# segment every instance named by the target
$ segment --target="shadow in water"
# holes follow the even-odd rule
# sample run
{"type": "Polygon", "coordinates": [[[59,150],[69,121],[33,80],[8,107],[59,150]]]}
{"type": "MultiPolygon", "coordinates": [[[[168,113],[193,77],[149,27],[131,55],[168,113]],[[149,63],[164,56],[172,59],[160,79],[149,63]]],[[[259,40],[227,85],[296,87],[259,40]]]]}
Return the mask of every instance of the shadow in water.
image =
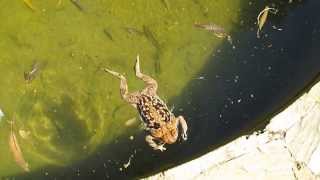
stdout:
{"type": "Polygon", "coordinates": [[[74,150],[80,150],[77,148],[82,148],[83,144],[86,144],[90,139],[89,132],[84,120],[82,119],[76,114],[73,99],[67,95],[63,95],[61,99],[61,103],[56,103],[51,101],[47,99],[44,106],[45,108],[45,115],[50,119],[56,130],[58,135],[53,141],[53,143],[60,147],[68,149],[72,148],[74,150]]]}

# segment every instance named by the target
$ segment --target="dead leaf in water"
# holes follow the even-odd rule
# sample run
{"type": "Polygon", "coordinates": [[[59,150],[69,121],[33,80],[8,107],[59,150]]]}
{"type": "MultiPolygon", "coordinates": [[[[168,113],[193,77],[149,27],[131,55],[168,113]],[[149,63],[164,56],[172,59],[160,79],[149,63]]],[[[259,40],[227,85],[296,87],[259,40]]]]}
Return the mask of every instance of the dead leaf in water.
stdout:
{"type": "Polygon", "coordinates": [[[28,172],[30,171],[29,166],[29,165],[25,160],[23,156],[22,152],[17,139],[15,134],[13,130],[13,122],[9,122],[11,123],[11,131],[9,137],[9,147],[12,154],[16,162],[24,171],[28,172]]]}
{"type": "Polygon", "coordinates": [[[257,23],[258,27],[257,34],[257,38],[260,38],[260,32],[262,29],[267,19],[269,11],[274,14],[278,13],[276,12],[278,11],[274,8],[271,8],[267,6],[259,13],[259,15],[257,17],[257,23]]]}

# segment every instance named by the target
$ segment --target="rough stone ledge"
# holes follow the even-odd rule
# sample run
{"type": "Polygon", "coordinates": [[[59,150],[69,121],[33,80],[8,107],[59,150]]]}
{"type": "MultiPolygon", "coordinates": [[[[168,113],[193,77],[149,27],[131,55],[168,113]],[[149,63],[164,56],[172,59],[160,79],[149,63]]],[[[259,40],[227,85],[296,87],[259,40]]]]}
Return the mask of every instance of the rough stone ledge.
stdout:
{"type": "Polygon", "coordinates": [[[243,136],[217,149],[189,162],[168,170],[144,179],[146,180],[169,180],[174,179],[195,180],[199,179],[203,180],[208,179],[268,179],[297,180],[295,179],[320,180],[320,83],[317,83],[309,92],[303,95],[287,108],[272,118],[262,134],[254,133],[247,136],[243,136]]]}

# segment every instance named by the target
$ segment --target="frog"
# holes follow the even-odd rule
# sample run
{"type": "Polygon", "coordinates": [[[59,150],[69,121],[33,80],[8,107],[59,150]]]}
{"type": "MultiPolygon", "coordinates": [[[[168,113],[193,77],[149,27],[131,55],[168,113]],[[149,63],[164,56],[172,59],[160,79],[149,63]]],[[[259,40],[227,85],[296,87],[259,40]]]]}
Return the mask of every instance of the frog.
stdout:
{"type": "Polygon", "coordinates": [[[144,82],[145,86],[142,90],[137,91],[129,93],[128,90],[128,85],[125,76],[117,72],[107,68],[104,68],[104,71],[120,79],[120,94],[123,100],[131,105],[136,108],[139,113],[140,118],[144,126],[144,130],[146,131],[147,135],[145,136],[145,140],[151,148],[155,150],[159,150],[162,152],[166,150],[165,144],[173,144],[178,141],[179,135],[179,129],[181,129],[181,136],[183,141],[187,141],[187,132],[188,128],[187,123],[184,117],[180,115],[179,116],[175,116],[172,111],[168,108],[167,104],[157,95],[158,85],[157,81],[150,76],[145,74],[141,72],[140,67],[140,59],[138,54],[136,58],[135,69],[135,73],[136,77],[144,82]]]}

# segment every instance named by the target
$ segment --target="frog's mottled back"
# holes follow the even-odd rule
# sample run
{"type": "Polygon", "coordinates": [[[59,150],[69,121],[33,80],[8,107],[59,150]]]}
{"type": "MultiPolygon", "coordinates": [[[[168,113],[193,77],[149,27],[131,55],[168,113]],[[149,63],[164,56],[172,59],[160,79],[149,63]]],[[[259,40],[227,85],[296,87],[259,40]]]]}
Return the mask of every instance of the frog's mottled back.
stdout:
{"type": "Polygon", "coordinates": [[[161,127],[161,123],[166,123],[170,121],[171,117],[171,113],[168,109],[166,105],[159,97],[155,96],[142,95],[139,99],[139,103],[137,103],[137,108],[139,112],[141,117],[146,124],[148,128],[152,128],[157,129],[161,127]]]}

